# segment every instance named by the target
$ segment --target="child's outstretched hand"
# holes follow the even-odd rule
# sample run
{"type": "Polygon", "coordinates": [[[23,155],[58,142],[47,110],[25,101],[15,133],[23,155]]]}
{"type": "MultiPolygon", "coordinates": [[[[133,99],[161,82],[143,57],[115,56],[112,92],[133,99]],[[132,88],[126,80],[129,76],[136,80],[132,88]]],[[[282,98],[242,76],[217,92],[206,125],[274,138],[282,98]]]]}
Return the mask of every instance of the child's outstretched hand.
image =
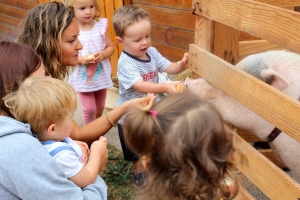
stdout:
{"type": "Polygon", "coordinates": [[[164,84],[166,89],[165,92],[166,93],[169,95],[177,92],[177,85],[181,84],[183,82],[179,81],[175,81],[177,82],[163,83],[164,84]]]}
{"type": "Polygon", "coordinates": [[[189,56],[188,53],[185,53],[183,57],[183,58],[179,63],[180,68],[184,70],[188,68],[188,60],[189,56]]]}

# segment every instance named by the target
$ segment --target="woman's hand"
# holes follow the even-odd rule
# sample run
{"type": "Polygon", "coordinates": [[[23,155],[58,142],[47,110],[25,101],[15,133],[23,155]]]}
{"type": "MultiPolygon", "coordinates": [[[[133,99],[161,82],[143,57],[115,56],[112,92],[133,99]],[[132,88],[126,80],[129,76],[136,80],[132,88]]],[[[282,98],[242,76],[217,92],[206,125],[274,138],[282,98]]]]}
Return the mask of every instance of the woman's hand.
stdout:
{"type": "Polygon", "coordinates": [[[150,110],[150,109],[154,103],[155,99],[155,95],[152,93],[148,93],[146,97],[138,98],[137,98],[130,100],[131,105],[133,105],[137,106],[143,110],[147,111],[150,110]]]}

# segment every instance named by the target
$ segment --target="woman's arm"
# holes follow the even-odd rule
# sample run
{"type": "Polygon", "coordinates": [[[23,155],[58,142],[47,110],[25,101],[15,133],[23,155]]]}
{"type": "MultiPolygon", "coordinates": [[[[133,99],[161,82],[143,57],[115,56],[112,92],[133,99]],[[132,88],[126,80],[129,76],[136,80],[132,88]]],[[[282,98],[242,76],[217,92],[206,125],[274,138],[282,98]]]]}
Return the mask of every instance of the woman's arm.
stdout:
{"type": "MultiPolygon", "coordinates": [[[[90,145],[93,141],[97,140],[102,136],[106,134],[112,127],[111,123],[106,115],[104,115],[85,125],[80,127],[73,119],[73,128],[72,132],[70,136],[73,140],[78,140],[83,141],[90,145]]],[[[126,111],[132,104],[135,105],[139,105],[143,109],[150,109],[154,102],[155,96],[152,94],[142,98],[137,98],[124,103],[118,107],[109,112],[109,115],[112,121],[115,123],[124,115],[126,111]]]]}

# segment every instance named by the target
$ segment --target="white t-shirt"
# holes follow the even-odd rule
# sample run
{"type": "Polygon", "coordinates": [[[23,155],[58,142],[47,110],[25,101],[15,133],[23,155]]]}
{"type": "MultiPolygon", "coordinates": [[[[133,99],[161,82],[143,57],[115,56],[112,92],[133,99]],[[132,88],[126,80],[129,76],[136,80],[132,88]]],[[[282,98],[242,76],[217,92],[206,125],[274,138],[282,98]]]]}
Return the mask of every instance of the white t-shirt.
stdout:
{"type": "MultiPolygon", "coordinates": [[[[124,51],[122,52],[118,61],[118,71],[119,93],[117,107],[124,103],[124,102],[128,101],[132,99],[146,96],[146,94],[136,91],[133,87],[134,84],[140,81],[144,81],[156,83],[160,83],[159,82],[158,72],[164,72],[171,63],[169,60],[164,57],[158,52],[156,48],[150,47],[147,51],[147,55],[149,58],[149,60],[141,60],[131,55],[124,51]]],[[[118,122],[118,123],[122,124],[124,119],[124,115],[118,122]]]]}
{"type": "Polygon", "coordinates": [[[61,142],[50,140],[41,143],[43,144],[43,145],[49,153],[61,166],[67,178],[73,177],[75,175],[82,169],[84,162],[85,158],[82,152],[81,147],[77,144],[70,138],[69,137],[67,138],[61,142]]]}

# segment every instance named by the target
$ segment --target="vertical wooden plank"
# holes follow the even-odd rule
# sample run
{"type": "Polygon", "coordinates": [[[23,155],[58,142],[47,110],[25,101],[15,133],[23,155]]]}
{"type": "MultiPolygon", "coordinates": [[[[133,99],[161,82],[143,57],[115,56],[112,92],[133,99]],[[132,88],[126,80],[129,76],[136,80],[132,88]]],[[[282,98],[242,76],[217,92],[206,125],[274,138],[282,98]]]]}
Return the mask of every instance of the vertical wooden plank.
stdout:
{"type": "Polygon", "coordinates": [[[108,20],[108,32],[109,36],[113,42],[114,46],[114,52],[112,56],[111,55],[110,60],[112,68],[112,77],[118,76],[117,75],[117,63],[120,53],[120,48],[116,41],[115,40],[115,35],[112,24],[112,18],[114,11],[118,8],[123,5],[123,1],[121,0],[97,0],[100,6],[101,12],[101,17],[103,18],[107,18],[108,20]]]}
{"type": "Polygon", "coordinates": [[[117,54],[119,54],[115,39],[115,36],[112,24],[112,17],[115,10],[115,5],[114,1],[110,0],[104,0],[105,10],[105,15],[108,20],[108,33],[110,37],[114,44],[115,49],[113,54],[110,58],[111,66],[112,64],[112,77],[116,76],[117,74],[117,63],[119,55],[117,54]]]}
{"type": "Polygon", "coordinates": [[[234,65],[238,62],[239,58],[238,59],[239,51],[239,31],[235,29],[217,22],[215,22],[214,35],[214,39],[213,43],[214,45],[213,50],[213,54],[214,54],[228,62],[234,65]]]}
{"type": "Polygon", "coordinates": [[[130,5],[131,4],[131,0],[125,0],[123,1],[124,5],[130,5]]]}
{"type": "MultiPolygon", "coordinates": [[[[115,34],[113,40],[114,38],[115,50],[115,51],[118,55],[119,57],[123,49],[123,47],[116,42],[115,39],[115,34]]],[[[115,3],[115,10],[116,10],[122,6],[123,6],[123,0],[116,0],[114,1],[115,3]]],[[[117,62],[116,60],[116,64],[117,66],[117,62]]]]}
{"type": "MultiPolygon", "coordinates": [[[[212,35],[213,37],[212,30],[212,23],[213,23],[210,19],[197,15],[196,17],[195,30],[195,34],[194,43],[200,47],[210,52],[211,52],[212,46],[212,35]]],[[[200,77],[198,74],[194,73],[192,73],[192,78],[195,79],[200,77]]]]}
{"type": "Polygon", "coordinates": [[[197,15],[196,19],[195,30],[195,44],[208,51],[211,52],[212,36],[212,21],[204,17],[200,16],[197,15]]]}
{"type": "Polygon", "coordinates": [[[101,14],[100,17],[102,18],[106,18],[106,13],[104,0],[95,0],[97,1],[99,6],[100,6],[100,10],[101,14]]]}
{"type": "Polygon", "coordinates": [[[114,0],[114,2],[115,10],[121,7],[122,5],[123,7],[123,0],[114,0]]]}

